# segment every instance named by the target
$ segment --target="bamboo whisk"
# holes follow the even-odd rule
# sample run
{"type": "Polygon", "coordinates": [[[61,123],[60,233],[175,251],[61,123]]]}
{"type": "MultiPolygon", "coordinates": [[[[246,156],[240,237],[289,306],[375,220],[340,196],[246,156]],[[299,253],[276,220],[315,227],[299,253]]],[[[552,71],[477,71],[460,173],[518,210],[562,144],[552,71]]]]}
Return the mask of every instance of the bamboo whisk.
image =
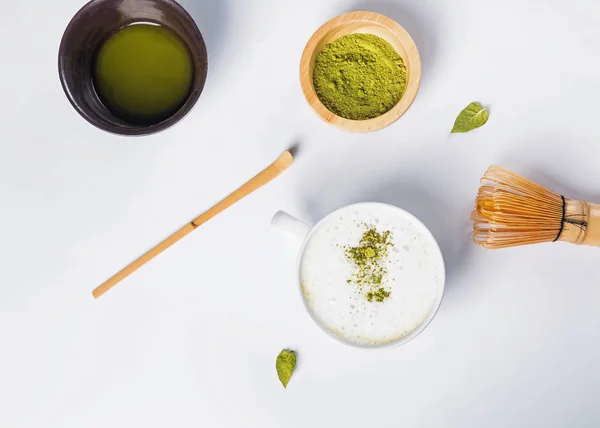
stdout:
{"type": "Polygon", "coordinates": [[[481,184],[471,217],[474,230],[473,241],[483,247],[493,249],[547,242],[562,241],[577,244],[600,246],[600,205],[566,198],[520,176],[498,166],[491,166],[481,180],[481,184]]]}

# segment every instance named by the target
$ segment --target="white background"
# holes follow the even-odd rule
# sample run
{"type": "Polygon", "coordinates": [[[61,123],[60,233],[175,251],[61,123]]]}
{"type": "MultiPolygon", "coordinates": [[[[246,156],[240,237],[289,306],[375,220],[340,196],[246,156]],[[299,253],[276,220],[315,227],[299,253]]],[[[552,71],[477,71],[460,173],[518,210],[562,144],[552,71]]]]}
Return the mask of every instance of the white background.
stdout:
{"type": "Polygon", "coordinates": [[[553,244],[498,251],[483,250],[470,243],[468,218],[482,173],[493,162],[517,171],[571,197],[600,201],[600,137],[598,101],[600,97],[600,8],[596,0],[562,1],[397,0],[392,2],[333,0],[184,0],[207,40],[210,70],[206,88],[193,112],[181,123],[153,137],[123,138],[99,131],[80,118],[67,102],[57,77],[57,48],[65,26],[84,2],[77,0],[3,0],[0,21],[0,206],[0,426],[4,428],[191,427],[595,427],[600,425],[600,249],[553,244]],[[282,208],[311,223],[344,204],[367,200],[393,203],[419,216],[437,237],[447,262],[447,293],[437,318],[422,335],[406,346],[383,352],[362,351],[340,345],[321,332],[304,311],[294,278],[295,252],[268,228],[272,213],[282,208]],[[416,103],[397,124],[366,136],[343,133],[321,122],[306,104],[298,83],[298,64],[305,43],[322,22],[356,8],[384,12],[411,32],[422,54],[424,77],[416,103]],[[294,142],[301,146],[296,163],[282,177],[203,226],[96,302],[90,294],[94,287],[263,168],[294,142]],[[467,135],[448,135],[458,111],[474,100],[490,108],[489,124],[467,135]],[[298,352],[298,367],[286,391],[275,376],[275,358],[281,349],[290,347],[298,352]]]}

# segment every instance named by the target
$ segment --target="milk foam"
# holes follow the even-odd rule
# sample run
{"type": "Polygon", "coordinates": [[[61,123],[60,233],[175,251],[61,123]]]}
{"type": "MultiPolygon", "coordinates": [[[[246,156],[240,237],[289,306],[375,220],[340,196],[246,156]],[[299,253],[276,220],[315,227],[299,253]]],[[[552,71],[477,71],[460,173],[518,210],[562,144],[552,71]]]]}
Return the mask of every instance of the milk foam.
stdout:
{"type": "Polygon", "coordinates": [[[412,219],[393,207],[380,204],[362,204],[344,208],[326,218],[318,227],[308,242],[301,261],[300,276],[304,298],[313,315],[319,323],[334,334],[351,343],[362,345],[379,345],[395,341],[409,334],[423,323],[426,318],[435,310],[443,289],[444,273],[442,259],[437,245],[429,233],[412,219]],[[365,224],[376,227],[379,232],[391,231],[394,246],[390,248],[387,266],[388,274],[384,286],[392,294],[383,302],[368,302],[358,285],[346,281],[352,277],[353,266],[345,257],[344,248],[358,244],[365,229],[365,224]]]}

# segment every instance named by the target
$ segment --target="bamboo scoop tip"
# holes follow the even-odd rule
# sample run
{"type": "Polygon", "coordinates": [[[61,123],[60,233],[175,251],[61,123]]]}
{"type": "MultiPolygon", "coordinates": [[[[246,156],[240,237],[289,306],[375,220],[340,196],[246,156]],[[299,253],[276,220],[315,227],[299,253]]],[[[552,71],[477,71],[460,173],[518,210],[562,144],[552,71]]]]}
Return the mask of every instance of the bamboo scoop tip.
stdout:
{"type": "Polygon", "coordinates": [[[275,162],[281,171],[287,168],[293,163],[294,157],[292,153],[295,150],[292,148],[289,150],[284,151],[280,157],[275,161],[275,162]]]}

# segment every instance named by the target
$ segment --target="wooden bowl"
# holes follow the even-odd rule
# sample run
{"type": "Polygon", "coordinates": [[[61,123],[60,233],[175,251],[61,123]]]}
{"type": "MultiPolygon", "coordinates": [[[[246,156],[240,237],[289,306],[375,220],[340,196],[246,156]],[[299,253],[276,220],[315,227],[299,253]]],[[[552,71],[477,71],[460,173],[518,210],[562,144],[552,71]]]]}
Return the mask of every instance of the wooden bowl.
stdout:
{"type": "Polygon", "coordinates": [[[409,108],[416,97],[421,82],[421,63],[418,50],[413,40],[405,29],[393,20],[383,15],[371,12],[356,11],[341,15],[327,22],[316,31],[307,44],[302,56],[300,66],[300,80],[303,92],[309,104],[313,109],[324,121],[345,131],[358,132],[372,132],[386,127],[398,120],[409,108]],[[325,45],[334,41],[341,37],[355,33],[363,33],[374,34],[388,41],[402,58],[407,69],[407,88],[402,98],[392,109],[378,117],[366,120],[351,120],[343,118],[329,111],[318,98],[313,83],[313,71],[317,54],[322,50],[325,45]]]}

